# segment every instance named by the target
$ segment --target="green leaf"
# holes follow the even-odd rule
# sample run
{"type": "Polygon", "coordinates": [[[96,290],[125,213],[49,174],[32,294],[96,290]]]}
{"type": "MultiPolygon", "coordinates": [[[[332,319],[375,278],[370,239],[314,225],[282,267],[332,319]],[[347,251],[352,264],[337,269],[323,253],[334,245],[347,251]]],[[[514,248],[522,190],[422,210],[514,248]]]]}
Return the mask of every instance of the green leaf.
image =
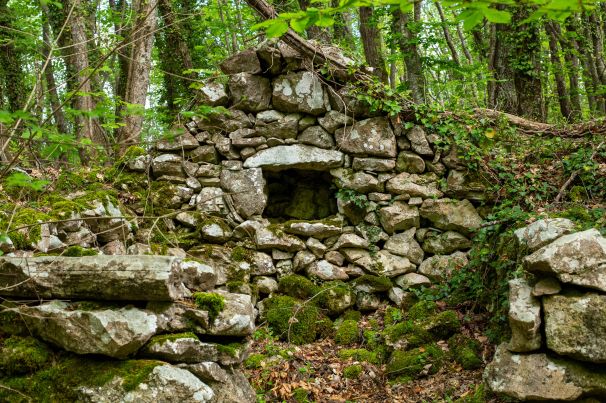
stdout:
{"type": "Polygon", "coordinates": [[[290,21],[290,25],[292,29],[299,33],[303,33],[309,24],[310,18],[308,16],[301,18],[293,19],[290,21]]]}
{"type": "Polygon", "coordinates": [[[463,26],[465,30],[470,30],[482,22],[484,16],[481,10],[475,9],[467,9],[459,15],[458,19],[463,21],[463,26]]]}
{"type": "Polygon", "coordinates": [[[46,180],[42,180],[34,179],[28,175],[22,172],[15,172],[9,176],[5,179],[5,183],[7,187],[15,187],[28,188],[37,191],[43,190],[48,183],[51,183],[46,180]]]}
{"type": "Polygon", "coordinates": [[[503,24],[509,24],[511,21],[511,15],[509,12],[492,8],[487,8],[482,10],[485,18],[490,22],[494,23],[503,24]]]}
{"type": "Polygon", "coordinates": [[[329,27],[333,25],[335,21],[333,17],[329,15],[324,14],[320,14],[318,17],[317,21],[315,23],[316,26],[323,27],[329,27]]]}
{"type": "Polygon", "coordinates": [[[279,37],[283,35],[283,34],[287,32],[289,27],[286,21],[280,20],[272,20],[274,23],[266,29],[266,35],[270,38],[279,37]]]}
{"type": "Polygon", "coordinates": [[[13,115],[8,111],[4,110],[0,110],[0,123],[7,125],[9,125],[13,123],[14,119],[13,120],[13,115]]]}

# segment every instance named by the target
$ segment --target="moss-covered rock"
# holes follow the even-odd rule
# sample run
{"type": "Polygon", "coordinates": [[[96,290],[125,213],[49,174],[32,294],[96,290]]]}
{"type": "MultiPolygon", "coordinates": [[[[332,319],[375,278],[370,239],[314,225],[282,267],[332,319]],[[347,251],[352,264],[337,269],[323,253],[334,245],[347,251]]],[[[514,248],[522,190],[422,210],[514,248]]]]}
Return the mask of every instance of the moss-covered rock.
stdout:
{"type": "Polygon", "coordinates": [[[460,364],[465,369],[474,369],[482,367],[482,360],[480,356],[480,343],[473,339],[467,337],[461,334],[456,334],[449,339],[448,342],[449,347],[456,362],[460,364]]]}
{"type": "Polygon", "coordinates": [[[338,354],[339,358],[346,360],[351,358],[356,361],[362,361],[367,362],[373,364],[380,364],[381,360],[377,352],[366,350],[368,349],[344,349],[339,351],[338,354]]]}
{"type": "Polygon", "coordinates": [[[69,247],[61,254],[64,256],[71,257],[94,256],[98,255],[99,252],[97,250],[88,248],[84,248],[80,246],[76,245],[74,245],[69,247]]]}
{"type": "Polygon", "coordinates": [[[328,315],[334,316],[343,312],[354,305],[356,301],[356,295],[352,288],[347,284],[340,281],[332,281],[326,283],[320,288],[318,297],[317,298],[320,305],[327,310],[328,315]]]}
{"type": "Polygon", "coordinates": [[[407,313],[408,318],[411,320],[416,321],[424,319],[433,315],[437,312],[437,306],[435,302],[431,301],[425,301],[423,300],[418,302],[411,307],[407,313]]]}
{"type": "Polygon", "coordinates": [[[420,346],[433,341],[432,335],[426,330],[422,326],[418,325],[411,321],[404,321],[406,322],[399,323],[386,327],[383,332],[387,345],[399,345],[405,348],[411,348],[420,346]]]}
{"type": "Polygon", "coordinates": [[[358,289],[368,292],[384,292],[389,290],[393,285],[391,281],[388,277],[371,275],[366,274],[361,276],[354,280],[353,285],[358,289]]]}
{"type": "Polygon", "coordinates": [[[442,366],[445,356],[444,352],[436,345],[432,344],[407,351],[399,350],[395,350],[392,354],[386,368],[387,375],[391,378],[401,382],[405,382],[422,376],[426,374],[435,374],[442,366]]]}
{"type": "Polygon", "coordinates": [[[355,364],[345,367],[343,371],[343,376],[348,379],[355,379],[359,377],[363,371],[363,366],[359,364],[355,364]]]}
{"type": "Polygon", "coordinates": [[[262,365],[263,359],[264,361],[267,357],[263,354],[258,353],[254,353],[249,356],[244,362],[244,364],[245,368],[252,369],[256,369],[261,367],[262,365]]]}
{"type": "Polygon", "coordinates": [[[397,323],[402,321],[403,317],[403,314],[401,309],[395,307],[389,306],[388,306],[385,311],[384,316],[384,322],[385,326],[389,326],[397,323]]]}
{"type": "Polygon", "coordinates": [[[344,321],[347,320],[359,321],[361,318],[361,314],[359,311],[353,310],[348,310],[342,314],[340,318],[344,321]]]}
{"type": "Polygon", "coordinates": [[[1,342],[0,357],[0,373],[11,376],[35,372],[46,364],[50,357],[50,350],[41,342],[31,337],[23,337],[13,336],[1,342]]]}
{"type": "Polygon", "coordinates": [[[209,318],[209,322],[213,323],[215,319],[218,315],[225,307],[225,298],[221,295],[215,293],[207,292],[198,292],[193,294],[194,301],[197,307],[208,312],[209,318]]]}
{"type": "Polygon", "coordinates": [[[359,340],[359,331],[357,321],[351,320],[344,320],[339,326],[336,332],[335,337],[335,342],[340,345],[347,345],[357,343],[359,340]]]}
{"type": "Polygon", "coordinates": [[[264,301],[265,307],[265,316],[269,326],[275,335],[282,339],[299,345],[312,342],[318,338],[325,331],[328,323],[318,307],[311,303],[302,301],[289,296],[278,296],[269,298],[264,301]]]}
{"type": "Polygon", "coordinates": [[[316,285],[304,276],[294,274],[283,276],[279,281],[279,291],[284,294],[294,298],[303,299],[308,299],[319,293],[321,289],[320,287],[316,285]]]}
{"type": "Polygon", "coordinates": [[[458,318],[457,313],[451,310],[447,310],[439,313],[422,321],[421,322],[421,327],[433,335],[436,339],[444,339],[459,331],[461,324],[458,318]]]}

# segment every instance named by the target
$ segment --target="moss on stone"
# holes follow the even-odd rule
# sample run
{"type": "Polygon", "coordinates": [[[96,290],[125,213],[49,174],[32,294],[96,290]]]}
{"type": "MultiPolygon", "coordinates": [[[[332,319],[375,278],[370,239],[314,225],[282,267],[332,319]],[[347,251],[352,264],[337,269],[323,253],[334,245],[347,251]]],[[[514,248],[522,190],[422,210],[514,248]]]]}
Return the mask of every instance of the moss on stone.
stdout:
{"type": "Polygon", "coordinates": [[[198,336],[191,332],[182,332],[184,333],[168,334],[154,336],[149,340],[148,345],[162,344],[168,341],[173,341],[181,339],[192,339],[199,340],[198,336]]]}
{"type": "Polygon", "coordinates": [[[41,238],[41,226],[36,224],[42,222],[47,222],[52,221],[52,217],[49,215],[36,210],[32,208],[16,208],[14,215],[0,222],[0,227],[4,228],[8,228],[10,223],[9,233],[8,234],[12,241],[16,249],[29,249],[33,243],[38,242],[41,238]],[[17,230],[16,229],[22,227],[28,227],[17,230]]]}
{"type": "Polygon", "coordinates": [[[428,364],[432,364],[427,370],[427,374],[435,374],[441,367],[443,363],[445,354],[437,345],[432,344],[407,351],[399,350],[395,350],[392,354],[386,368],[387,375],[391,378],[403,382],[420,377],[422,372],[428,364]]]}
{"type": "Polygon", "coordinates": [[[348,310],[342,314],[341,319],[344,321],[348,320],[359,321],[361,318],[361,314],[359,311],[353,310],[348,310]]]}
{"type": "Polygon", "coordinates": [[[298,345],[312,342],[318,338],[326,326],[325,318],[321,313],[318,307],[310,303],[306,303],[289,296],[277,296],[265,299],[265,315],[269,326],[273,333],[281,339],[298,345]]]}
{"type": "Polygon", "coordinates": [[[426,330],[422,326],[418,325],[411,321],[403,322],[388,326],[384,330],[383,334],[386,341],[393,344],[397,342],[401,342],[409,348],[418,347],[429,342],[433,341],[432,335],[426,330]]]}
{"type": "Polygon", "coordinates": [[[76,245],[74,245],[69,247],[63,252],[62,256],[72,257],[93,256],[98,255],[98,251],[94,249],[84,248],[80,246],[76,245]]]}
{"type": "Polygon", "coordinates": [[[13,336],[1,342],[0,357],[0,372],[10,376],[35,372],[46,364],[50,357],[50,350],[41,342],[31,337],[25,337],[13,336]]]}
{"type": "Polygon", "coordinates": [[[320,306],[326,309],[328,314],[333,317],[341,313],[345,309],[354,304],[356,299],[356,295],[350,285],[340,281],[331,281],[323,284],[316,292],[317,296],[314,300],[318,302],[320,306]]]}
{"type": "Polygon", "coordinates": [[[208,312],[209,318],[209,322],[212,324],[220,312],[224,309],[225,305],[225,298],[219,294],[208,292],[196,292],[192,296],[197,307],[208,312]]]}
{"type": "Polygon", "coordinates": [[[357,321],[351,320],[344,320],[339,326],[336,332],[335,336],[335,340],[336,344],[341,345],[347,345],[357,343],[359,340],[359,331],[357,321]]]}
{"type": "Polygon", "coordinates": [[[373,351],[370,351],[366,349],[361,348],[359,349],[344,349],[339,351],[338,354],[339,358],[346,360],[350,358],[357,361],[362,361],[367,362],[373,364],[380,364],[381,360],[377,353],[373,351]]]}
{"type": "Polygon", "coordinates": [[[348,379],[355,379],[359,377],[363,371],[363,367],[359,364],[354,364],[356,365],[351,365],[344,368],[343,372],[343,376],[348,379]]]}
{"type": "Polygon", "coordinates": [[[16,304],[5,300],[0,306],[0,336],[8,335],[9,336],[24,335],[28,335],[29,333],[28,329],[21,315],[13,310],[16,304]]]}
{"type": "Polygon", "coordinates": [[[261,367],[263,360],[267,357],[263,354],[259,353],[254,353],[249,356],[244,362],[244,364],[245,368],[250,369],[256,369],[261,367]]]}
{"type": "Polygon", "coordinates": [[[242,246],[238,245],[233,248],[231,252],[231,257],[232,261],[238,262],[242,262],[245,261],[251,263],[252,261],[253,255],[253,251],[242,246]]]}
{"type": "Polygon", "coordinates": [[[402,313],[401,309],[395,307],[389,306],[388,306],[385,311],[384,316],[384,322],[385,326],[389,326],[399,322],[402,321],[403,317],[403,313],[402,313]]]}
{"type": "Polygon", "coordinates": [[[422,301],[424,300],[418,302],[411,307],[407,313],[408,318],[414,321],[421,320],[433,315],[437,312],[437,306],[435,302],[431,301],[422,301]]]}
{"type": "Polygon", "coordinates": [[[444,339],[459,331],[461,324],[455,311],[448,310],[439,313],[421,322],[422,327],[433,335],[436,339],[444,339]]]}
{"type": "Polygon", "coordinates": [[[231,357],[237,357],[242,351],[244,347],[243,343],[233,342],[232,343],[226,344],[216,344],[216,347],[219,352],[219,353],[227,355],[231,357]]]}
{"type": "Polygon", "coordinates": [[[393,285],[391,281],[388,277],[365,274],[361,276],[354,280],[354,285],[367,285],[373,288],[374,291],[381,292],[388,291],[393,285]]]}
{"type": "Polygon", "coordinates": [[[319,293],[320,287],[316,285],[304,276],[294,274],[283,276],[279,281],[279,291],[284,294],[294,298],[304,299],[308,299],[319,293]]]}
{"type": "Polygon", "coordinates": [[[465,369],[476,369],[482,367],[482,360],[480,356],[480,343],[477,341],[461,334],[456,334],[449,339],[448,342],[449,347],[456,362],[460,364],[465,369]]]}

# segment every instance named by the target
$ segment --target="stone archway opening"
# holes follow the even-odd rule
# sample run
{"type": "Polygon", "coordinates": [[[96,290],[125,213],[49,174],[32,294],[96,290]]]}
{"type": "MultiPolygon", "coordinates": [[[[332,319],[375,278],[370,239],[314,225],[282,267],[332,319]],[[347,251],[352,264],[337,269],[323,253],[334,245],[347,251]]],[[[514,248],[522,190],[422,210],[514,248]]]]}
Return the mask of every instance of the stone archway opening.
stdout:
{"type": "Polygon", "coordinates": [[[333,177],[328,172],[320,171],[293,169],[264,172],[268,191],[268,200],[263,216],[273,221],[279,222],[296,219],[301,220],[316,220],[323,219],[337,213],[336,189],[332,181],[333,177]]]}

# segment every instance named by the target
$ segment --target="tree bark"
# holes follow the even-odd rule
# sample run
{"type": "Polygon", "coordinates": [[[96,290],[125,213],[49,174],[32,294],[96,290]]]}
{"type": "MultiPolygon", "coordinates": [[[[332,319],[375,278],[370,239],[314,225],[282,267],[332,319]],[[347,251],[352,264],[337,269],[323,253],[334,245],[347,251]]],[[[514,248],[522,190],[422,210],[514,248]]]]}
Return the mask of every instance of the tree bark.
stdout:
{"type": "Polygon", "coordinates": [[[141,109],[138,113],[126,113],[123,117],[124,125],[119,132],[118,142],[121,154],[128,146],[139,143],[143,124],[143,116],[142,112],[145,108],[151,65],[151,60],[154,36],[157,22],[157,0],[134,0],[132,6],[136,16],[130,37],[132,43],[129,60],[129,66],[124,100],[127,104],[135,106],[141,109]]]}
{"type": "Polygon", "coordinates": [[[450,33],[441,4],[437,1],[433,4],[435,4],[437,10],[440,18],[442,28],[444,35],[445,40],[450,51],[453,61],[456,65],[460,65],[460,60],[455,46],[450,33]]]}
{"type": "Polygon", "coordinates": [[[1,27],[11,28],[13,24],[11,20],[11,12],[8,6],[8,0],[0,0],[0,76],[4,89],[4,94],[8,101],[9,111],[14,112],[23,108],[26,100],[26,88],[25,84],[23,66],[19,49],[15,45],[15,33],[1,27]]]}
{"type": "Polygon", "coordinates": [[[422,69],[422,64],[416,41],[416,26],[420,21],[420,11],[421,1],[416,1],[414,5],[414,13],[403,13],[398,9],[394,11],[394,27],[398,41],[399,46],[406,68],[406,81],[411,92],[412,98],[415,103],[426,103],[425,92],[425,80],[422,69]]]}
{"type": "Polygon", "coordinates": [[[553,71],[557,92],[559,105],[562,116],[567,120],[571,118],[572,110],[570,103],[570,99],[566,88],[565,79],[563,73],[563,67],[561,62],[559,49],[558,46],[557,35],[553,22],[545,22],[545,30],[547,34],[549,43],[551,66],[553,71]]]}
{"type": "Polygon", "coordinates": [[[179,260],[173,257],[154,256],[88,256],[75,258],[55,256],[29,258],[5,257],[0,258],[0,296],[30,299],[85,299],[117,301],[172,301],[185,297],[186,290],[182,283],[179,260]]]}
{"type": "Polygon", "coordinates": [[[574,121],[580,120],[582,116],[579,79],[579,48],[578,43],[575,37],[576,33],[572,19],[566,24],[566,33],[564,34],[559,24],[555,23],[552,24],[565,58],[568,75],[569,89],[569,95],[571,106],[571,114],[570,119],[574,121]]]}
{"type": "Polygon", "coordinates": [[[386,83],[388,79],[382,47],[382,43],[380,31],[374,19],[373,9],[370,7],[359,7],[359,15],[360,21],[359,28],[366,61],[369,66],[373,68],[373,73],[378,77],[381,82],[386,83]]]}

